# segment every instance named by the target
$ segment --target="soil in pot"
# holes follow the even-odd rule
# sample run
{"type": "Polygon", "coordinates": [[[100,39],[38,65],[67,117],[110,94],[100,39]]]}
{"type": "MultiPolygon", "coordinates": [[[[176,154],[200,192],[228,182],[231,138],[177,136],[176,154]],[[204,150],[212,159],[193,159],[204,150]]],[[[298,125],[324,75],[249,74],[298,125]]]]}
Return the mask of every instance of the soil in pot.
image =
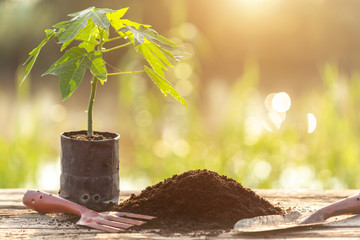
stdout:
{"type": "Polygon", "coordinates": [[[282,209],[273,205],[250,189],[244,187],[235,180],[208,170],[192,170],[172,177],[147,188],[138,195],[133,195],[127,200],[117,205],[110,205],[108,210],[125,211],[155,216],[158,218],[138,228],[143,229],[160,229],[160,233],[182,233],[198,231],[203,231],[226,230],[232,229],[235,223],[240,219],[273,214],[285,214],[282,209]]]}
{"type": "Polygon", "coordinates": [[[96,133],[95,134],[91,136],[86,136],[88,135],[83,133],[79,133],[77,134],[69,135],[70,138],[78,140],[83,140],[83,141],[87,140],[89,141],[100,140],[104,140],[113,139],[113,137],[112,136],[108,136],[96,133]]]}

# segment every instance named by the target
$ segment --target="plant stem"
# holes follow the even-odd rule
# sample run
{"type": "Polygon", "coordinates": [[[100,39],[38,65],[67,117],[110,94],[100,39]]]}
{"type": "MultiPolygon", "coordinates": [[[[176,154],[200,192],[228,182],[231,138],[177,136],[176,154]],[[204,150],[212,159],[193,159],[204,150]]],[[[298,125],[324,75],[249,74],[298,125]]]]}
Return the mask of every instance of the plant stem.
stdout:
{"type": "Polygon", "coordinates": [[[119,45],[115,47],[103,50],[101,51],[104,53],[112,51],[120,48],[125,47],[132,44],[133,43],[129,42],[121,45],[119,45]]]}
{"type": "Polygon", "coordinates": [[[89,41],[81,39],[75,38],[74,40],[82,41],[85,42],[95,45],[95,46],[99,44],[97,43],[96,43],[89,41]]]}
{"type": "Polygon", "coordinates": [[[141,73],[145,71],[146,70],[139,70],[137,71],[133,71],[123,72],[109,73],[106,75],[110,76],[119,75],[130,74],[141,73]]]}
{"type": "Polygon", "coordinates": [[[98,79],[94,76],[91,82],[91,92],[88,105],[88,112],[87,110],[88,118],[88,125],[87,136],[89,137],[93,136],[93,120],[92,116],[93,110],[93,105],[95,101],[96,88],[97,86],[98,79]]]}
{"type": "Polygon", "coordinates": [[[124,34],[123,36],[113,37],[115,38],[110,38],[106,39],[103,41],[104,43],[113,41],[124,38],[132,34],[124,34]]]}

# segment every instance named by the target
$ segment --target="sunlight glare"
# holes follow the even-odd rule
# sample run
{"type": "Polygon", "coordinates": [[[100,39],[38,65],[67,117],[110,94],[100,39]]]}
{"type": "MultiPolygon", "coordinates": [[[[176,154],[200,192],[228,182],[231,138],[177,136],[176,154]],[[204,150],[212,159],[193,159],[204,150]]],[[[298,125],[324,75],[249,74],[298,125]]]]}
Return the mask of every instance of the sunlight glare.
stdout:
{"type": "Polygon", "coordinates": [[[191,40],[195,39],[198,34],[198,30],[196,26],[193,24],[189,22],[184,22],[179,28],[179,32],[182,39],[190,41],[191,40]]]}
{"type": "Polygon", "coordinates": [[[185,97],[191,94],[194,88],[192,82],[187,79],[181,79],[176,83],[175,87],[177,90],[181,95],[181,96],[185,97]]]}
{"type": "Polygon", "coordinates": [[[277,112],[285,112],[289,110],[291,105],[291,100],[289,95],[285,92],[281,92],[275,94],[272,99],[272,108],[277,112]]]}
{"type": "Polygon", "coordinates": [[[311,113],[307,113],[308,127],[308,133],[310,133],[314,132],[317,126],[317,121],[315,116],[313,116],[315,115],[311,113]]]}
{"type": "Polygon", "coordinates": [[[245,121],[245,132],[249,135],[260,135],[262,132],[263,128],[262,121],[259,119],[255,117],[249,116],[251,117],[247,117],[245,121]]]}
{"type": "Polygon", "coordinates": [[[182,158],[186,157],[190,152],[190,146],[187,141],[186,141],[182,139],[177,139],[172,145],[172,150],[175,155],[182,158]]]}
{"type": "Polygon", "coordinates": [[[249,3],[247,4],[256,3],[261,3],[265,1],[263,0],[234,0],[241,3],[246,3],[244,4],[249,3]]]}
{"type": "Polygon", "coordinates": [[[275,93],[271,93],[267,95],[264,101],[265,108],[269,111],[274,111],[272,104],[272,100],[275,95],[275,93]]]}
{"type": "Polygon", "coordinates": [[[175,76],[179,79],[186,79],[190,78],[193,72],[193,70],[189,63],[180,63],[176,65],[175,70],[175,76]]]}
{"type": "Polygon", "coordinates": [[[259,138],[262,133],[264,128],[261,119],[259,119],[255,117],[249,116],[251,117],[247,117],[245,121],[245,132],[246,134],[244,139],[244,143],[247,145],[253,145],[257,143],[259,138]]]}
{"type": "Polygon", "coordinates": [[[284,118],[281,117],[278,113],[274,112],[269,112],[268,115],[268,117],[272,123],[273,123],[276,128],[276,129],[280,129],[282,123],[284,118]]]}
{"type": "Polygon", "coordinates": [[[317,180],[314,169],[310,166],[306,165],[305,166],[291,167],[285,168],[280,175],[279,184],[281,185],[278,187],[285,189],[307,188],[310,189],[321,189],[323,188],[323,184],[318,180],[317,180]]]}
{"type": "Polygon", "coordinates": [[[171,153],[171,147],[169,143],[165,141],[161,140],[159,140],[155,142],[152,147],[152,150],[155,155],[160,158],[164,158],[168,157],[171,153]]]}
{"type": "Polygon", "coordinates": [[[38,173],[39,178],[37,180],[37,184],[40,189],[55,189],[59,188],[60,184],[60,159],[55,160],[57,161],[53,161],[46,163],[45,163],[39,168],[38,173]]]}
{"type": "Polygon", "coordinates": [[[270,174],[272,169],[271,165],[266,161],[264,160],[260,160],[260,161],[256,163],[253,170],[256,177],[261,180],[264,180],[268,178],[270,174]]]}

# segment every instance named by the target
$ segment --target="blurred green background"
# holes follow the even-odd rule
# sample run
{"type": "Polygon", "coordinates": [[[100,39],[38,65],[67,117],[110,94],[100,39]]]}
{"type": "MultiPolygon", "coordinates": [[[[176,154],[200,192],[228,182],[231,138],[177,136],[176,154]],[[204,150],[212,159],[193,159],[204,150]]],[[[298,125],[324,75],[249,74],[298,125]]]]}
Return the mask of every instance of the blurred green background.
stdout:
{"type": "MultiPolygon", "coordinates": [[[[356,0],[291,0],[160,0],[104,1],[75,0],[0,0],[0,188],[28,187],[33,188],[57,188],[59,184],[59,140],[61,131],[86,129],[86,108],[89,95],[90,81],[84,81],[77,92],[69,99],[62,103],[58,87],[58,79],[50,76],[39,77],[61,55],[55,42],[49,43],[43,50],[29,79],[19,88],[18,83],[24,74],[23,64],[29,52],[44,38],[44,29],[66,18],[67,14],[92,6],[118,9],[129,6],[129,10],[125,17],[136,22],[150,24],[155,30],[183,46],[191,54],[167,73],[169,78],[188,103],[188,109],[170,97],[165,98],[144,74],[109,78],[105,85],[98,88],[94,112],[95,130],[120,133],[120,163],[121,189],[140,189],[186,170],[207,168],[236,179],[246,187],[257,188],[311,188],[315,189],[360,188],[360,112],[360,18],[358,14],[360,2],[356,0]]],[[[143,62],[130,47],[107,56],[110,70],[135,70],[143,62]]]]}

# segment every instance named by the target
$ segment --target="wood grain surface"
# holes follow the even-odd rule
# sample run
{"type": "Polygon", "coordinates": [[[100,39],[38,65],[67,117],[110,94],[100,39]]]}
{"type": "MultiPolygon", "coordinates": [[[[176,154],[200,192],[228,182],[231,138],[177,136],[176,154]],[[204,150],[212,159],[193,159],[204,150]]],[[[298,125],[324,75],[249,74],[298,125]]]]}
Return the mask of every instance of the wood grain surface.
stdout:
{"type": "MultiPolygon", "coordinates": [[[[0,189],[0,239],[108,239],[262,239],[266,238],[283,239],[360,239],[360,223],[349,225],[320,227],[305,229],[293,229],[244,235],[233,232],[225,232],[215,236],[207,235],[206,233],[196,232],[185,235],[177,234],[163,236],[152,232],[140,232],[106,233],[101,231],[79,226],[69,221],[73,216],[61,214],[41,214],[29,209],[23,205],[22,200],[23,194],[27,191],[24,189],[0,189]]],[[[326,205],[347,197],[358,193],[358,190],[255,190],[256,193],[268,200],[275,205],[282,207],[286,210],[291,211],[299,211],[303,214],[308,214],[317,209],[326,205]]],[[[120,200],[124,200],[129,197],[131,193],[139,193],[138,192],[121,192],[120,200]]],[[[56,193],[56,191],[51,191],[47,190],[47,192],[56,193]]]]}

